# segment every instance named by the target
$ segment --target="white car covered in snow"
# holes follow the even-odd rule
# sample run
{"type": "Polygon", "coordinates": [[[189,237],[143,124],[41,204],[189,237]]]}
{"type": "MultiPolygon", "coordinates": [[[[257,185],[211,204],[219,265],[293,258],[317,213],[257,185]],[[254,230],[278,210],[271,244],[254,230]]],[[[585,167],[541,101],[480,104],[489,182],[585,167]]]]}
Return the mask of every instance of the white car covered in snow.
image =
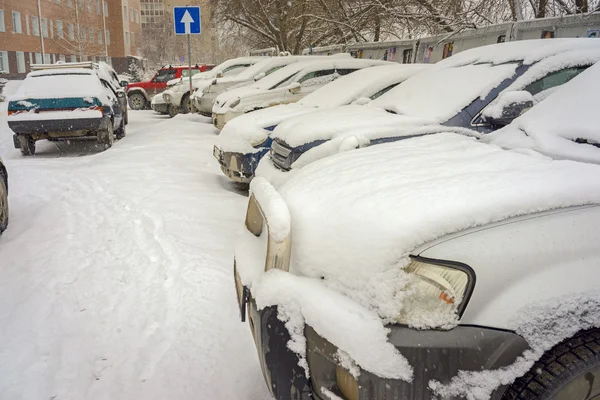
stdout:
{"type": "Polygon", "coordinates": [[[294,103],[310,93],[342,76],[346,75],[359,69],[377,65],[389,64],[385,61],[348,59],[344,58],[323,58],[307,61],[300,61],[286,66],[253,84],[224,92],[215,99],[212,111],[213,123],[217,129],[222,129],[225,124],[234,118],[249,112],[285,103],[294,103]]]}
{"type": "MultiPolygon", "coordinates": [[[[215,78],[211,80],[206,80],[199,84],[197,89],[192,96],[194,106],[199,113],[206,116],[212,117],[212,108],[216,97],[225,91],[232,88],[245,86],[259,80],[285,66],[301,60],[308,60],[312,58],[318,57],[322,59],[322,56],[282,56],[278,57],[268,57],[246,69],[237,75],[229,77],[215,78]]],[[[350,58],[348,54],[344,55],[328,56],[331,57],[339,57],[350,58]]]]}
{"type": "Polygon", "coordinates": [[[477,132],[467,135],[446,132],[382,144],[330,156],[302,169],[277,189],[260,177],[253,180],[245,224],[236,244],[234,274],[242,318],[248,317],[265,379],[276,399],[418,400],[467,398],[473,400],[583,400],[600,398],[600,199],[600,164],[600,147],[600,119],[595,98],[600,91],[600,64],[579,75],[507,127],[481,141],[477,132]]]}
{"type": "Polygon", "coordinates": [[[286,180],[290,170],[294,171],[316,160],[341,151],[421,134],[419,128],[429,125],[440,125],[450,129],[469,129],[487,133],[506,125],[521,113],[600,59],[600,41],[578,38],[577,39],[527,40],[496,44],[467,50],[437,63],[429,69],[412,77],[372,102],[367,107],[353,105],[345,106],[288,119],[276,127],[271,136],[273,140],[269,157],[265,157],[257,169],[257,176],[264,176],[274,183],[286,180]]]}
{"type": "Polygon", "coordinates": [[[227,123],[219,136],[213,153],[219,162],[223,173],[236,182],[247,183],[253,178],[256,167],[261,158],[267,153],[271,145],[270,134],[277,125],[286,119],[320,110],[348,104],[364,104],[380,96],[411,76],[428,68],[429,64],[408,64],[386,63],[387,64],[362,69],[342,77],[312,92],[296,103],[276,106],[246,114],[227,123]]]}
{"type": "MultiPolygon", "coordinates": [[[[209,71],[197,74],[192,77],[192,90],[197,89],[203,80],[236,76],[247,68],[259,61],[264,59],[264,57],[240,57],[228,60],[218,65],[209,71]]],[[[175,84],[169,86],[161,95],[166,106],[166,111],[160,113],[168,113],[173,116],[180,112],[183,113],[190,113],[192,104],[190,94],[189,77],[182,77],[175,82],[175,84]]]]}

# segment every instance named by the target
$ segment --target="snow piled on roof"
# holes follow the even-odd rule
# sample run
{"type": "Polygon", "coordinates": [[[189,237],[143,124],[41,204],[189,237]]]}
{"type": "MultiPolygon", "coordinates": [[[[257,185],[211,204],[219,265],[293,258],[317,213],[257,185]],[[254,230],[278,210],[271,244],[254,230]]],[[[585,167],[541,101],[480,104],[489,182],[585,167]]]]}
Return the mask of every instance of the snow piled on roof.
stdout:
{"type": "Polygon", "coordinates": [[[504,128],[487,136],[483,139],[504,148],[525,148],[535,150],[554,158],[579,160],[585,162],[600,163],[600,149],[592,144],[600,144],[600,115],[597,104],[597,95],[600,91],[600,62],[585,71],[557,90],[526,113],[504,128]],[[584,140],[588,143],[576,143],[577,139],[584,140]]]}
{"type": "Polygon", "coordinates": [[[441,133],[361,149],[332,156],[301,169],[278,190],[290,209],[293,245],[290,271],[296,274],[319,279],[325,284],[377,313],[385,322],[395,322],[403,305],[398,300],[405,289],[404,268],[412,249],[445,235],[517,216],[559,208],[600,202],[600,183],[596,178],[600,172],[600,166],[567,161],[557,161],[505,150],[479,142],[472,138],[450,133],[441,133]]]}
{"type": "Polygon", "coordinates": [[[338,78],[337,80],[315,91],[299,101],[299,104],[310,107],[325,108],[333,107],[348,104],[360,97],[364,96],[369,97],[381,90],[389,86],[403,81],[413,75],[423,71],[430,65],[426,64],[403,64],[391,63],[393,64],[369,67],[338,78]]]}
{"type": "Polygon", "coordinates": [[[20,86],[16,93],[10,97],[10,101],[17,101],[31,99],[44,99],[59,98],[82,97],[96,97],[104,104],[110,104],[105,89],[96,75],[89,70],[82,70],[87,73],[79,73],[71,74],[75,69],[56,71],[61,73],[46,74],[41,72],[50,72],[48,71],[35,71],[30,73],[20,86]]]}
{"type": "Polygon", "coordinates": [[[429,387],[435,394],[444,398],[461,396],[469,400],[488,400],[495,389],[501,386],[510,384],[516,379],[524,375],[544,353],[564,340],[573,336],[578,332],[589,329],[600,327],[600,291],[591,291],[584,293],[575,293],[569,296],[563,296],[527,305],[517,312],[513,324],[513,330],[528,342],[530,349],[526,351],[511,365],[495,370],[471,371],[461,371],[447,384],[443,384],[437,381],[429,381],[429,387]]]}

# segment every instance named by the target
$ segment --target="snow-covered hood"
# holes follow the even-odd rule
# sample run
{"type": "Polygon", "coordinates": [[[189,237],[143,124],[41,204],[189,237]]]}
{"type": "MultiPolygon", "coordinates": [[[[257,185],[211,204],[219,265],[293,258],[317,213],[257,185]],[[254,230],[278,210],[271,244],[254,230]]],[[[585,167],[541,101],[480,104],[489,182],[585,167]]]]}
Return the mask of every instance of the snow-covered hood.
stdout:
{"type": "Polygon", "coordinates": [[[376,312],[386,321],[394,322],[400,314],[402,294],[406,284],[404,268],[412,251],[422,245],[449,234],[518,216],[565,207],[600,203],[600,182],[596,178],[600,172],[600,166],[570,161],[557,161],[546,157],[501,149],[466,136],[449,133],[441,133],[371,147],[338,154],[305,167],[277,190],[289,208],[292,248],[290,273],[320,279],[328,286],[376,312]]]}
{"type": "Polygon", "coordinates": [[[290,146],[295,147],[316,141],[355,136],[371,139],[390,136],[399,131],[403,131],[409,126],[415,126],[431,124],[437,124],[437,121],[394,114],[377,107],[353,105],[349,105],[330,109],[319,110],[305,117],[301,116],[288,119],[277,126],[272,136],[284,142],[290,146]]]}
{"type": "Polygon", "coordinates": [[[224,151],[228,152],[251,153],[256,153],[258,149],[253,147],[265,141],[271,132],[266,129],[277,125],[289,118],[317,111],[317,108],[302,106],[296,103],[291,104],[280,105],[248,113],[233,119],[227,123],[218,136],[216,144],[224,151]]]}
{"type": "Polygon", "coordinates": [[[233,100],[239,98],[239,99],[262,93],[263,92],[267,92],[268,90],[259,89],[250,85],[236,88],[228,90],[220,94],[215,100],[213,107],[213,112],[218,113],[225,113],[229,108],[228,104],[233,100]]]}

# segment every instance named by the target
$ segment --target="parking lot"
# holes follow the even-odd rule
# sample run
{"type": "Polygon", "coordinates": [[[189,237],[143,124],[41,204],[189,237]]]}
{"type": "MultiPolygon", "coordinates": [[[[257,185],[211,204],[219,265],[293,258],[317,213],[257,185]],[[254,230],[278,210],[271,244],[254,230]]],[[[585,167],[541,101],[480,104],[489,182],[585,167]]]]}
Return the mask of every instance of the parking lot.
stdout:
{"type": "Polygon", "coordinates": [[[10,172],[10,229],[3,234],[0,249],[0,342],[0,399],[132,399],[155,398],[190,399],[264,399],[268,396],[247,324],[239,323],[231,268],[235,233],[242,224],[248,197],[227,181],[212,158],[212,146],[216,133],[208,118],[195,115],[180,115],[172,120],[149,111],[131,111],[127,139],[116,142],[110,151],[101,152],[89,143],[41,143],[35,157],[25,158],[12,147],[12,133],[6,125],[6,103],[0,103],[0,154],[10,172]]]}

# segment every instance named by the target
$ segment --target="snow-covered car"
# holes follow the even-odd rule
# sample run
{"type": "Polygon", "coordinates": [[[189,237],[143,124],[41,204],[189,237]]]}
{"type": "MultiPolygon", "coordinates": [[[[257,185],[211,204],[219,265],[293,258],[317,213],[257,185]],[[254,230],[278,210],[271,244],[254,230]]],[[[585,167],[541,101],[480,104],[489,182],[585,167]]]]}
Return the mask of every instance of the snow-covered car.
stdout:
{"type": "Polygon", "coordinates": [[[115,135],[118,140],[126,135],[125,126],[127,122],[127,104],[125,92],[120,86],[114,70],[105,63],[66,63],[58,65],[33,65],[32,69],[14,95],[11,96],[8,106],[8,125],[13,132],[14,146],[26,156],[35,154],[36,140],[62,140],[78,138],[94,138],[106,148],[112,147],[115,135]]]}
{"type": "Polygon", "coordinates": [[[151,109],[156,112],[160,114],[169,114],[169,106],[164,100],[162,94],[164,92],[162,92],[155,95],[154,95],[151,101],[151,109]]]}
{"type": "Polygon", "coordinates": [[[219,162],[223,173],[235,182],[246,183],[253,178],[256,167],[261,158],[267,153],[271,145],[270,134],[275,127],[284,120],[295,116],[304,115],[322,109],[327,109],[343,105],[354,103],[362,104],[378,97],[409,77],[422,71],[430,65],[424,64],[406,64],[388,63],[384,65],[365,68],[342,77],[314,91],[296,103],[281,105],[257,111],[243,115],[228,123],[221,132],[217,140],[213,153],[219,162]]]}
{"type": "Polygon", "coordinates": [[[8,192],[8,174],[5,166],[3,162],[2,158],[0,158],[0,235],[7,229],[9,220],[8,192]]]}
{"type": "Polygon", "coordinates": [[[436,64],[429,69],[412,77],[372,102],[366,107],[353,105],[315,112],[308,115],[288,119],[276,127],[271,136],[273,140],[269,157],[265,157],[257,168],[257,176],[265,176],[274,183],[287,179],[288,171],[301,168],[315,160],[339,151],[413,136],[419,126],[441,124],[445,126],[471,129],[486,133],[506,125],[514,118],[550,93],[553,89],[569,80],[600,59],[600,42],[579,37],[578,39],[526,40],[490,45],[461,52],[436,64]]]}
{"type": "Polygon", "coordinates": [[[387,61],[337,58],[324,58],[307,61],[299,61],[286,66],[255,83],[240,88],[229,90],[219,95],[215,100],[212,111],[213,125],[220,130],[231,120],[243,114],[280,104],[297,102],[305,96],[340,77],[360,69],[376,65],[390,64],[387,61]]]}
{"type": "MultiPolygon", "coordinates": [[[[322,56],[291,56],[287,56],[271,57],[265,58],[235,76],[218,78],[211,80],[203,80],[198,86],[192,97],[195,109],[201,114],[205,116],[212,117],[212,109],[214,101],[218,95],[229,89],[245,86],[259,80],[285,66],[301,60],[305,61],[316,58],[322,58],[322,56]]],[[[349,58],[349,55],[337,55],[328,57],[345,58],[349,58]]]]}
{"type": "Polygon", "coordinates": [[[248,318],[267,386],[276,399],[411,399],[576,400],[600,397],[600,282],[597,278],[600,266],[600,183],[599,179],[600,163],[600,119],[595,101],[600,88],[600,65],[595,65],[504,129],[485,139],[501,140],[504,148],[476,139],[477,131],[467,135],[448,133],[422,136],[337,154],[305,167],[277,189],[262,177],[253,179],[244,229],[240,232],[235,251],[234,275],[242,319],[248,318]],[[558,157],[550,158],[535,148],[558,157]]]}
{"type": "MultiPolygon", "coordinates": [[[[240,57],[228,60],[218,65],[210,71],[194,75],[192,78],[192,89],[194,90],[198,88],[202,80],[229,77],[237,75],[247,68],[259,61],[264,59],[264,57],[240,57]]],[[[169,110],[170,114],[174,115],[180,112],[185,113],[190,112],[192,106],[190,94],[189,78],[180,78],[177,83],[163,92],[163,99],[169,110]]]]}

